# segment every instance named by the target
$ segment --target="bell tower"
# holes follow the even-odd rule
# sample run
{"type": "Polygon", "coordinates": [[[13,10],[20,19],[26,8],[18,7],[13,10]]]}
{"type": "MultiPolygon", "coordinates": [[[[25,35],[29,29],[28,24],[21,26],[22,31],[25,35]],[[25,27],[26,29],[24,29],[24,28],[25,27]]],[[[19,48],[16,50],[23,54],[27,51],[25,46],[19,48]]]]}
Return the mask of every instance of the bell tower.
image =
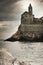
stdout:
{"type": "Polygon", "coordinates": [[[28,8],[29,14],[32,15],[32,5],[30,4],[28,8]]]}

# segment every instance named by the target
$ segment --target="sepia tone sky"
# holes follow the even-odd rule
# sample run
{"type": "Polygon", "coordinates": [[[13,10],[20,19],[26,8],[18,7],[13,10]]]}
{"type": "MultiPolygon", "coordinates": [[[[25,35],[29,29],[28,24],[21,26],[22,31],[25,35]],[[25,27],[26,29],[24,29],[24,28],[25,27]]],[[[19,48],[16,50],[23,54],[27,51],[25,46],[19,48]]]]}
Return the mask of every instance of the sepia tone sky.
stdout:
{"type": "Polygon", "coordinates": [[[39,18],[43,16],[43,0],[0,0],[0,39],[3,39],[8,37],[12,35],[12,33],[13,35],[16,30],[17,32],[17,29],[21,21],[20,18],[21,20],[21,14],[26,11],[28,11],[28,7],[31,2],[33,9],[33,13],[36,18],[38,17],[39,18]]]}
{"type": "Polygon", "coordinates": [[[29,3],[31,3],[33,7],[33,11],[36,17],[41,17],[43,15],[42,10],[43,12],[43,0],[0,0],[0,21],[11,21],[20,20],[20,16],[24,11],[28,9],[29,3]],[[37,14],[37,12],[38,12],[38,13],[37,14]]]}

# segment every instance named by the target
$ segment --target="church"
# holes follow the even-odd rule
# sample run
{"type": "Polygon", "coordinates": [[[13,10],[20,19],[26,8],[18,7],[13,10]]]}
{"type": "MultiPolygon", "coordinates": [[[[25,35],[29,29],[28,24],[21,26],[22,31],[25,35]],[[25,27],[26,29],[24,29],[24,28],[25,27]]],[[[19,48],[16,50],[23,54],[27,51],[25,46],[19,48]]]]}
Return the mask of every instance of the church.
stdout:
{"type": "Polygon", "coordinates": [[[23,35],[27,34],[28,36],[28,34],[31,29],[30,30],[31,26],[30,28],[31,24],[33,24],[34,20],[33,9],[32,10],[32,5],[30,4],[28,8],[28,11],[25,11],[21,16],[21,29],[20,29],[22,33],[25,33],[23,35]]]}
{"type": "Polygon", "coordinates": [[[25,24],[29,25],[29,24],[33,23],[33,19],[34,17],[31,4],[30,4],[28,8],[28,13],[26,10],[21,16],[21,24],[25,24]]]}
{"type": "Polygon", "coordinates": [[[33,32],[35,34],[37,35],[41,33],[42,35],[43,33],[42,34],[43,30],[43,24],[40,22],[43,22],[43,20],[40,20],[43,18],[39,19],[34,17],[33,13],[33,9],[31,3],[28,8],[28,11],[25,11],[21,16],[21,24],[19,29],[22,33],[24,36],[28,36],[31,32],[33,36],[33,32]],[[36,33],[37,33],[38,34],[36,34],[36,33]]]}

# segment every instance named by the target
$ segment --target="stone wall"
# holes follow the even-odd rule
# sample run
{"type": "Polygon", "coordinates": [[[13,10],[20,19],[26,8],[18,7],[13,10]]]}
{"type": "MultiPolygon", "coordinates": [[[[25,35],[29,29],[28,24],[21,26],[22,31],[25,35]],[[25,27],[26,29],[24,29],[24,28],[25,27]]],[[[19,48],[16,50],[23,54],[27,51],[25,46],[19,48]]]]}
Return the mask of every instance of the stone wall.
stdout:
{"type": "Polygon", "coordinates": [[[21,20],[21,24],[25,24],[23,25],[27,24],[28,24],[28,25],[33,23],[34,16],[33,15],[29,15],[29,13],[25,15],[25,14],[22,15],[21,20]]]}
{"type": "Polygon", "coordinates": [[[35,24],[29,25],[23,25],[22,23],[21,27],[21,31],[27,33],[33,31],[33,32],[37,32],[40,33],[38,32],[43,33],[43,25],[41,24],[42,25],[37,24],[33,25],[35,24]]]}

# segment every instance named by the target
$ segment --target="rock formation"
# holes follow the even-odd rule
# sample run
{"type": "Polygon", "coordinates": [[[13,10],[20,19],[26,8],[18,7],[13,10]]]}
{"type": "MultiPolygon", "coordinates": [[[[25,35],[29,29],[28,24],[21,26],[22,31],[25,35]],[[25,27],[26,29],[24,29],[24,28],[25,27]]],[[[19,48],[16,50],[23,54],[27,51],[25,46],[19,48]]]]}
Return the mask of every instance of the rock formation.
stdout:
{"type": "Polygon", "coordinates": [[[14,59],[14,57],[5,49],[0,49],[0,65],[12,65],[14,63],[12,63],[14,59]]]}
{"type": "Polygon", "coordinates": [[[27,41],[42,41],[43,39],[43,17],[39,18],[35,18],[33,14],[33,12],[31,4],[30,4],[28,8],[28,13],[26,10],[21,16],[21,23],[19,27],[17,32],[13,35],[12,34],[11,38],[7,39],[7,41],[19,41],[17,40],[22,41],[24,41],[22,40],[27,41]]]}

